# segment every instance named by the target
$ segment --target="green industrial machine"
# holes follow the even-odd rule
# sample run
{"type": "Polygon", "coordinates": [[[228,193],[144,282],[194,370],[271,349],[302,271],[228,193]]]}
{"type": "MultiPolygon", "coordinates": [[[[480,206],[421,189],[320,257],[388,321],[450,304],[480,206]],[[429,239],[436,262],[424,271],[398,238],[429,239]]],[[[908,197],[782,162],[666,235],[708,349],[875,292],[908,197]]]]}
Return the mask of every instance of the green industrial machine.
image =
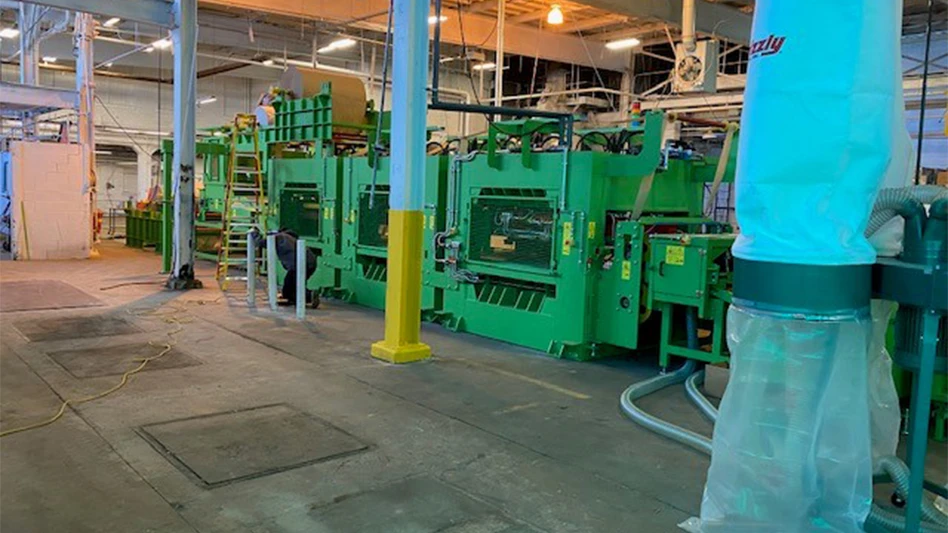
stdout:
{"type": "Polygon", "coordinates": [[[727,360],[724,338],[726,311],[731,299],[730,289],[732,277],[730,255],[730,248],[734,240],[734,234],[660,234],[650,237],[651,249],[649,262],[648,307],[661,312],[662,320],[660,339],[660,367],[669,368],[671,356],[678,356],[714,364],[723,362],[727,360]],[[707,341],[708,350],[688,346],[681,339],[687,339],[688,332],[681,330],[682,319],[676,320],[676,314],[683,312],[694,312],[701,325],[707,325],[707,341]]]}
{"type": "MultiPolygon", "coordinates": [[[[344,205],[343,236],[345,258],[351,266],[343,271],[340,288],[345,299],[353,303],[384,310],[387,265],[389,184],[389,157],[378,158],[378,169],[372,169],[369,158],[351,157],[344,160],[343,171],[346,194],[344,205]]],[[[433,243],[436,235],[445,228],[445,202],[448,156],[439,155],[426,157],[425,178],[425,211],[424,242],[433,243]]],[[[426,248],[423,260],[422,312],[428,314],[440,310],[442,304],[440,288],[443,284],[442,266],[438,263],[432,245],[426,248]]]]}
{"type": "MultiPolygon", "coordinates": [[[[457,159],[448,178],[447,231],[435,238],[435,257],[444,255],[448,280],[443,289],[443,307],[436,317],[448,327],[541,350],[555,356],[584,360],[642,347],[644,336],[655,328],[639,328],[654,307],[671,311],[675,305],[700,307],[702,317],[715,323],[713,355],[700,358],[717,360],[723,356],[720,339],[727,278],[716,275],[710,263],[686,270],[679,279],[689,275],[688,284],[702,296],[683,299],[672,290],[647,292],[654,279],[665,289],[678,281],[663,281],[673,269],[647,269],[658,234],[690,234],[689,242],[707,242],[707,251],[720,257],[729,244],[729,237],[717,235],[712,239],[701,236],[701,231],[725,229],[702,216],[703,186],[712,181],[717,161],[685,152],[661,151],[662,113],[650,113],[642,129],[624,134],[621,153],[600,150],[538,151],[532,147],[546,143],[534,134],[549,134],[541,120],[494,124],[489,135],[487,153],[457,159]]],[[[675,352],[670,324],[664,351],[675,352]]]]}
{"type": "MultiPolygon", "coordinates": [[[[307,282],[307,287],[329,296],[346,297],[349,293],[343,286],[343,277],[348,275],[356,268],[352,247],[345,243],[345,229],[350,225],[349,190],[348,182],[344,182],[345,166],[352,158],[367,166],[381,164],[375,153],[376,129],[380,117],[369,101],[362,124],[342,123],[333,121],[332,83],[325,83],[318,95],[309,98],[293,99],[284,94],[274,100],[275,120],[272,127],[261,130],[268,147],[268,229],[287,229],[295,231],[317,255],[318,270],[307,282]]],[[[382,127],[387,129],[388,113],[382,115],[382,127]]],[[[278,281],[285,275],[282,267],[278,267],[278,281]]]]}
{"type": "MultiPolygon", "coordinates": [[[[718,162],[679,145],[662,146],[663,113],[652,112],[637,127],[571,133],[560,120],[538,119],[494,122],[478,148],[429,156],[425,168],[425,211],[422,301],[423,318],[450,328],[537,349],[558,357],[585,360],[654,345],[660,346],[663,367],[672,355],[712,362],[724,361],[723,319],[730,297],[730,228],[703,217],[704,188],[714,180],[718,162]],[[683,341],[690,336],[681,319],[685,313],[696,313],[700,333],[698,346],[683,341]],[[562,135],[570,135],[574,142],[560,143],[562,135]]],[[[333,123],[332,87],[328,82],[317,96],[298,100],[280,94],[273,102],[275,121],[259,132],[266,170],[267,229],[293,229],[317,255],[317,271],[306,283],[310,290],[375,309],[384,309],[388,250],[389,159],[375,150],[386,145],[388,114],[382,115],[382,136],[375,135],[379,117],[369,102],[362,124],[333,123]]],[[[206,169],[198,225],[213,232],[220,215],[229,146],[224,139],[214,138],[197,145],[206,169]]],[[[723,181],[733,181],[734,154],[730,153],[723,181]]]]}

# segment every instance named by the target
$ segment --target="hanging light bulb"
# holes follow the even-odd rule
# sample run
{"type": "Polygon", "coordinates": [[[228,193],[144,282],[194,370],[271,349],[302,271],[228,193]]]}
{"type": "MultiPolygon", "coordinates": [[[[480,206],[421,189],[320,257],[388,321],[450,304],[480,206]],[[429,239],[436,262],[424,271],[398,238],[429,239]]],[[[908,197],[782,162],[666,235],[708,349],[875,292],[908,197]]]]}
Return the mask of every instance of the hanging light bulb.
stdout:
{"type": "Polygon", "coordinates": [[[564,19],[563,13],[559,4],[552,4],[547,16],[547,23],[551,25],[559,25],[564,23],[564,19]]]}

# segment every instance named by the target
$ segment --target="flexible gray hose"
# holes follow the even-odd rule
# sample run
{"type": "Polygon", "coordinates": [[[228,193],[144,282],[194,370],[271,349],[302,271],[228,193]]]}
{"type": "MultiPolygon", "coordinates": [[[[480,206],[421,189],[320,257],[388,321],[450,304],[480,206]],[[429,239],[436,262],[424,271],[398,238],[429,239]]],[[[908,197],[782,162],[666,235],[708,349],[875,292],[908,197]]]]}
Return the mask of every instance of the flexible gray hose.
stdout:
{"type": "MultiPolygon", "coordinates": [[[[875,504],[873,504],[864,524],[864,528],[869,531],[881,530],[894,533],[902,533],[905,529],[905,518],[898,514],[885,509],[875,504]]],[[[945,529],[943,527],[922,522],[920,526],[919,533],[944,533],[945,529]]]]}
{"type": "Polygon", "coordinates": [[[917,201],[927,205],[943,198],[948,198],[948,188],[936,185],[919,185],[910,187],[882,189],[877,196],[865,235],[870,237],[891,219],[897,215],[898,211],[906,202],[917,201]]]}
{"type": "Polygon", "coordinates": [[[706,417],[713,423],[717,421],[718,412],[714,405],[700,392],[699,387],[704,382],[704,369],[693,374],[685,380],[685,389],[688,396],[705,417],[706,417]]]}
{"type": "MultiPolygon", "coordinates": [[[[889,475],[896,487],[896,491],[903,499],[908,500],[909,479],[910,475],[908,467],[898,458],[894,456],[886,456],[879,459],[879,465],[881,469],[889,475]]],[[[942,532],[948,525],[948,517],[937,509],[932,502],[923,496],[921,499],[921,506],[922,516],[929,521],[942,527],[942,532]]]]}
{"type": "Polygon", "coordinates": [[[636,423],[654,432],[686,445],[700,452],[710,455],[712,450],[711,440],[695,433],[662,420],[647,413],[635,405],[635,401],[665,387],[682,382],[694,371],[696,361],[688,359],[682,367],[672,373],[662,374],[630,386],[620,395],[620,406],[624,413],[636,423]]]}

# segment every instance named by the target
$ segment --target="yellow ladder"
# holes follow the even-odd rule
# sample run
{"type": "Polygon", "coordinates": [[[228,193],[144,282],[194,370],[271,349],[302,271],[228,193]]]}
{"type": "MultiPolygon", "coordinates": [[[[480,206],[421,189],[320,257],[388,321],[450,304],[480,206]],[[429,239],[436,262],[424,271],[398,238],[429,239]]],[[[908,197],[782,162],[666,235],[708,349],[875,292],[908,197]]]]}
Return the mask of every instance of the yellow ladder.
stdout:
{"type": "MultiPolygon", "coordinates": [[[[257,272],[247,272],[248,232],[256,228],[262,236],[266,233],[266,220],[265,216],[266,200],[263,185],[263,170],[260,157],[257,120],[253,114],[237,114],[232,126],[229,158],[225,188],[225,197],[216,278],[225,292],[231,280],[246,280],[257,272]],[[239,150],[240,136],[249,135],[252,140],[252,151],[239,150]],[[233,275],[232,269],[237,270],[244,275],[233,275]]],[[[254,263],[255,267],[260,260],[255,258],[254,263]]]]}

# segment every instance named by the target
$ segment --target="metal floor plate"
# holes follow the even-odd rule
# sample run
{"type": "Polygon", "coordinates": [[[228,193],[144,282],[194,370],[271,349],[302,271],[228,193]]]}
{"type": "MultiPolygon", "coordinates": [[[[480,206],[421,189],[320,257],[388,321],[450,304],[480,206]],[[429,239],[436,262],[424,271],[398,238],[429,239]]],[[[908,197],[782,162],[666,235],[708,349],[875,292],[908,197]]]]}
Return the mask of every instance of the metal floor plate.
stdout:
{"type": "Polygon", "coordinates": [[[491,505],[473,498],[455,488],[428,475],[399,481],[376,490],[360,493],[340,499],[335,503],[311,511],[310,516],[313,520],[312,533],[379,531],[394,533],[531,533],[537,531],[524,524],[515,522],[491,505]]]}
{"type": "Polygon", "coordinates": [[[57,340],[100,337],[140,333],[140,329],[125,319],[120,317],[104,315],[96,315],[92,316],[83,316],[59,318],[39,318],[19,321],[13,324],[18,330],[32,342],[39,342],[57,340]]]}
{"type": "Polygon", "coordinates": [[[68,283],[58,280],[29,280],[25,281],[10,281],[0,283],[0,312],[27,311],[86,307],[103,305],[100,300],[68,283]]]}
{"type": "MultiPolygon", "coordinates": [[[[164,345],[157,343],[153,345],[146,342],[111,346],[107,346],[49,352],[49,356],[75,377],[80,378],[120,375],[137,367],[143,359],[159,355],[164,349],[164,345]]],[[[175,348],[160,357],[151,361],[143,368],[142,372],[188,367],[200,364],[198,360],[175,348]]]]}
{"type": "Polygon", "coordinates": [[[207,487],[213,487],[247,479],[255,478],[351,454],[367,449],[367,445],[345,432],[322,420],[283,404],[278,404],[165,422],[141,427],[141,433],[153,446],[193,480],[207,487]]]}

